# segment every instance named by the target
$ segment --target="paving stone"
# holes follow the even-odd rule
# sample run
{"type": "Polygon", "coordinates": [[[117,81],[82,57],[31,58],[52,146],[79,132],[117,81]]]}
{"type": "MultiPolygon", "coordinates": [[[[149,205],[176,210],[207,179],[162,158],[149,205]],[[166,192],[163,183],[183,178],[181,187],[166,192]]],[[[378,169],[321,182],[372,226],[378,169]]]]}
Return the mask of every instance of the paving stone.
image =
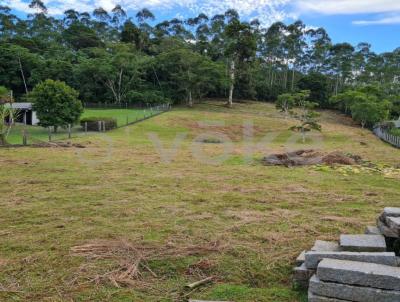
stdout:
{"type": "Polygon", "coordinates": [[[385,207],[383,213],[380,215],[384,218],[389,217],[400,217],[400,208],[392,207],[385,207]]]}
{"type": "Polygon", "coordinates": [[[360,235],[340,235],[340,244],[341,248],[345,251],[364,252],[382,252],[386,251],[386,246],[385,237],[381,235],[367,235],[364,234],[360,235]]]}
{"type": "Polygon", "coordinates": [[[395,230],[399,235],[400,225],[400,217],[386,217],[386,224],[390,229],[395,230]]]}
{"type": "Polygon", "coordinates": [[[307,281],[315,274],[316,270],[308,269],[304,263],[301,266],[297,267],[294,268],[294,277],[293,275],[294,280],[305,280],[307,281]]]}
{"type": "Polygon", "coordinates": [[[324,259],[318,264],[317,275],[320,280],[329,282],[333,282],[351,285],[354,285],[400,291],[400,267],[396,267],[371,263],[351,261],[347,261],[332,259],[324,259]]]}
{"type": "Polygon", "coordinates": [[[298,257],[296,259],[296,266],[301,266],[305,261],[305,255],[306,251],[302,251],[298,257]]]}
{"type": "Polygon", "coordinates": [[[378,227],[374,226],[367,226],[365,230],[365,234],[370,235],[382,235],[382,234],[379,229],[378,227]]]}
{"type": "Polygon", "coordinates": [[[318,240],[316,240],[314,245],[311,249],[311,251],[340,251],[341,249],[338,243],[337,242],[318,240]]]}
{"type": "Polygon", "coordinates": [[[399,233],[395,230],[391,229],[382,221],[378,218],[377,221],[377,226],[383,235],[387,237],[393,238],[397,238],[399,237],[399,233]]]}
{"type": "Polygon", "coordinates": [[[316,269],[320,261],[325,258],[343,260],[358,261],[370,263],[374,263],[387,265],[392,266],[397,266],[397,258],[393,252],[350,252],[346,251],[340,252],[326,252],[310,251],[305,253],[305,264],[308,269],[316,269]]]}
{"type": "Polygon", "coordinates": [[[308,294],[308,302],[350,302],[348,301],[338,299],[321,296],[314,294],[313,293],[309,291],[308,294]]]}
{"type": "Polygon", "coordinates": [[[315,274],[310,280],[309,285],[309,289],[312,293],[317,295],[357,302],[400,302],[400,291],[379,289],[370,287],[366,287],[344,284],[332,282],[327,282],[321,281],[315,274]]]}

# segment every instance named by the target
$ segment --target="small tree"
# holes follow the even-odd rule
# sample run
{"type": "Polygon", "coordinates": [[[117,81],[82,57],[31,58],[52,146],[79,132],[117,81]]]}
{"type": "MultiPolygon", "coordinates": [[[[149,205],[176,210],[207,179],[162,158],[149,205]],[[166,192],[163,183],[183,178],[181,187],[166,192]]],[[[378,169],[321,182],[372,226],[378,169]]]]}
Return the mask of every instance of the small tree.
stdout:
{"type": "Polygon", "coordinates": [[[276,108],[282,112],[284,112],[286,116],[288,116],[290,112],[291,109],[295,106],[296,102],[296,98],[294,94],[288,93],[284,93],[286,94],[279,95],[276,104],[276,108]]]}
{"type": "Polygon", "coordinates": [[[0,86],[0,145],[6,145],[7,143],[7,138],[9,133],[10,133],[13,122],[13,121],[18,113],[17,110],[13,109],[11,105],[12,101],[12,99],[8,90],[4,86],[0,86]]]}
{"type": "Polygon", "coordinates": [[[377,123],[385,120],[389,118],[390,112],[390,107],[391,105],[389,101],[385,100],[380,101],[374,96],[365,96],[361,99],[360,97],[351,107],[351,112],[353,119],[361,124],[362,128],[368,126],[372,127],[377,123]]]}
{"type": "Polygon", "coordinates": [[[40,120],[39,125],[45,127],[54,126],[54,132],[57,132],[58,127],[65,127],[69,124],[74,124],[78,122],[83,110],[82,104],[78,98],[78,92],[63,82],[50,80],[47,80],[37,85],[29,95],[29,99],[33,104],[34,108],[37,112],[38,119],[40,120]]]}
{"type": "Polygon", "coordinates": [[[300,132],[302,136],[302,142],[305,143],[306,137],[306,133],[314,130],[321,131],[321,126],[318,121],[319,114],[313,110],[317,105],[317,104],[308,100],[310,96],[310,90],[304,90],[299,92],[292,95],[295,101],[296,110],[291,110],[290,113],[291,116],[299,121],[299,124],[290,128],[291,130],[300,132]]]}

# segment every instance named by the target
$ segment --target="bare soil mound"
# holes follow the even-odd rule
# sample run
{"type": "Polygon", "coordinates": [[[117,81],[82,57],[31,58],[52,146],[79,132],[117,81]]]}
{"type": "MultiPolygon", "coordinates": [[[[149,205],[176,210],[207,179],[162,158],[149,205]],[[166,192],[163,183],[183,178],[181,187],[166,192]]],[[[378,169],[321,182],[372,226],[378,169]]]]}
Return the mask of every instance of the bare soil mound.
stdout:
{"type": "Polygon", "coordinates": [[[307,150],[299,150],[291,152],[276,154],[272,154],[268,156],[264,157],[262,161],[264,165],[275,166],[284,166],[288,167],[299,166],[322,164],[333,165],[337,164],[344,165],[355,165],[361,162],[361,158],[359,156],[349,155],[341,152],[337,152],[325,153],[311,149],[307,150]]]}

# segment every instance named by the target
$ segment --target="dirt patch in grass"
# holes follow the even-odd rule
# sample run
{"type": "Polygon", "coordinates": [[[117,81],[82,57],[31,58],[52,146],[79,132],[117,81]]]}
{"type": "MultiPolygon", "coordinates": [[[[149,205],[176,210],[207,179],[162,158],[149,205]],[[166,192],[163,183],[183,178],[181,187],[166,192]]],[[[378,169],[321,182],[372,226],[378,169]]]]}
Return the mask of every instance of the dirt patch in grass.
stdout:
{"type": "MultiPolygon", "coordinates": [[[[215,137],[213,136],[207,137],[206,140],[219,140],[222,144],[224,141],[216,134],[222,134],[227,137],[234,142],[238,142],[243,140],[244,135],[247,131],[245,126],[242,124],[231,124],[227,125],[226,123],[222,125],[214,125],[204,122],[204,125],[201,120],[196,121],[186,118],[180,118],[176,117],[172,119],[173,123],[170,125],[181,125],[190,130],[195,134],[203,134],[210,133],[208,134],[216,133],[215,137]]],[[[251,126],[252,135],[256,137],[261,136],[266,134],[266,130],[256,125],[251,126]]],[[[224,123],[223,118],[220,122],[224,123]]],[[[237,122],[241,122],[244,120],[240,120],[237,122]]]]}
{"type": "Polygon", "coordinates": [[[361,158],[357,156],[349,155],[337,151],[329,153],[325,153],[311,149],[307,150],[299,150],[291,152],[274,154],[268,156],[263,158],[262,162],[266,165],[291,167],[296,166],[301,166],[321,164],[332,165],[338,164],[343,165],[355,165],[361,162],[361,158]]]}

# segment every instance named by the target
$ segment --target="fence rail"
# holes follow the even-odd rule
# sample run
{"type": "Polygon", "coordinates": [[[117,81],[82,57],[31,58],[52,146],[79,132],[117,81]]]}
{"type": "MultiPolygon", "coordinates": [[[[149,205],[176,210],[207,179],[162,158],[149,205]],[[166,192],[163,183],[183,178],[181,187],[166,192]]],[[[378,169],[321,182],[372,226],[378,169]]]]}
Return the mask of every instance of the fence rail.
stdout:
{"type": "MultiPolygon", "coordinates": [[[[105,132],[112,129],[107,129],[105,121],[102,121],[100,115],[98,125],[92,129],[88,129],[88,123],[83,122],[83,123],[75,125],[69,125],[66,127],[59,127],[57,133],[54,132],[54,127],[49,127],[45,128],[38,126],[32,126],[21,124],[15,124],[11,129],[11,131],[7,138],[9,145],[28,145],[37,144],[54,141],[60,141],[87,135],[89,132],[93,134],[97,132],[105,132]]],[[[119,128],[135,124],[156,116],[171,109],[171,104],[162,104],[160,105],[155,105],[143,108],[137,111],[128,111],[122,113],[118,112],[120,116],[110,116],[117,119],[117,124],[115,128],[119,128]]]]}
{"type": "Polygon", "coordinates": [[[381,127],[377,126],[379,127],[375,127],[373,131],[376,136],[377,136],[384,141],[398,148],[400,148],[400,136],[398,136],[391,134],[385,129],[381,127]]]}
{"type": "MultiPolygon", "coordinates": [[[[98,103],[86,102],[84,103],[83,104],[84,108],[93,109],[99,108],[102,109],[143,109],[150,108],[154,107],[159,105],[158,104],[144,103],[137,103],[139,102],[133,103],[104,103],[98,103]]],[[[169,105],[168,103],[164,103],[165,106],[169,105]]]]}

